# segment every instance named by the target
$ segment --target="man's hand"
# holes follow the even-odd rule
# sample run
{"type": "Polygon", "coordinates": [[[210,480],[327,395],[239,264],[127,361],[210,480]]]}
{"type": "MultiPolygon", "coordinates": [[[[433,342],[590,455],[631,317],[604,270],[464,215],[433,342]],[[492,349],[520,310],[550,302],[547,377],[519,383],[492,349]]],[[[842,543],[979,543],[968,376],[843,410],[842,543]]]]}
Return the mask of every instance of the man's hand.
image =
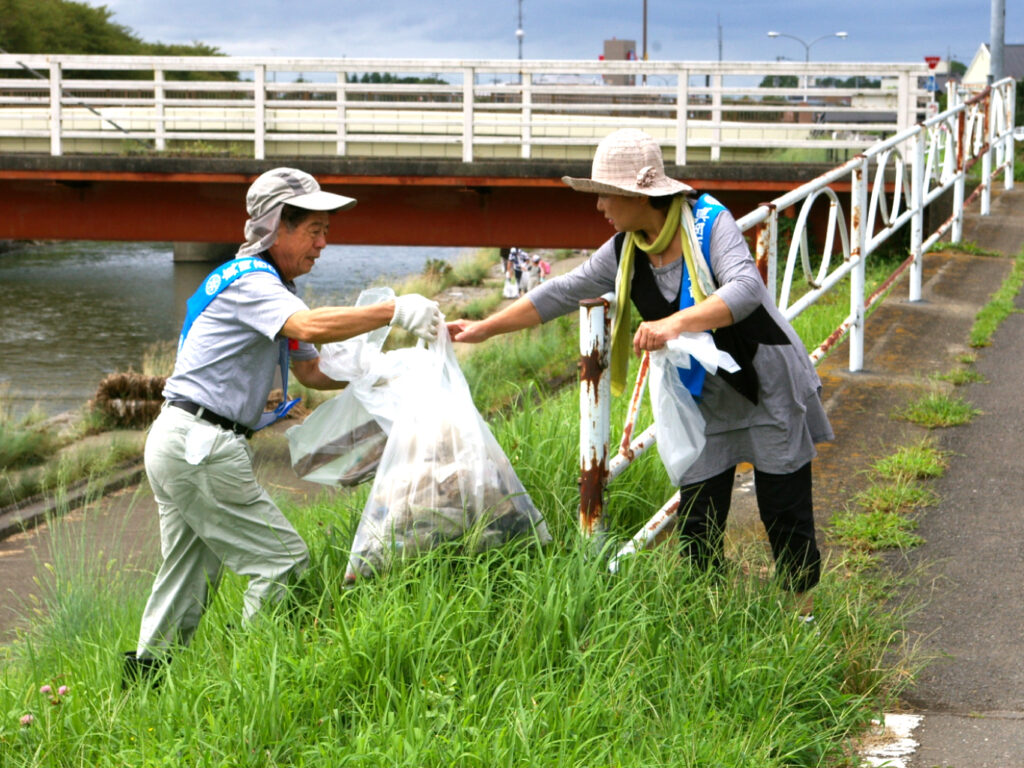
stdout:
{"type": "Polygon", "coordinates": [[[419,337],[428,341],[436,340],[438,332],[443,316],[436,302],[415,293],[396,297],[394,313],[390,324],[399,326],[419,337]]]}

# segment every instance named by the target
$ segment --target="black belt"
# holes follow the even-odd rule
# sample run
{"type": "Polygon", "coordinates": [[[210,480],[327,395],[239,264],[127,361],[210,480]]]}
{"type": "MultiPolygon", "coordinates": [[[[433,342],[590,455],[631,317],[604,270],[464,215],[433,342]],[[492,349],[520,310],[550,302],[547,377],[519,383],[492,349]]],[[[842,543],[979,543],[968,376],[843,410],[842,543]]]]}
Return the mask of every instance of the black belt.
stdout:
{"type": "Polygon", "coordinates": [[[247,439],[252,437],[253,430],[245,425],[235,422],[191,401],[183,400],[171,400],[169,405],[179,408],[203,420],[243,436],[247,439]]]}

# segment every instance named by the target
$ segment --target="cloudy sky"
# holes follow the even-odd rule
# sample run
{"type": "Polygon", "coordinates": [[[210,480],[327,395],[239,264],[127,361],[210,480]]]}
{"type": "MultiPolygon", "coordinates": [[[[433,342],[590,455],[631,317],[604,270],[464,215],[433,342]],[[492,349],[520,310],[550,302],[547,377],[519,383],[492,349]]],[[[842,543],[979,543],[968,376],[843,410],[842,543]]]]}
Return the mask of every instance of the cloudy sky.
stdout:
{"type": "MultiPolygon", "coordinates": [[[[472,59],[518,59],[516,34],[521,7],[524,59],[596,59],[605,38],[634,39],[642,53],[644,0],[353,0],[117,0],[87,1],[108,6],[117,21],[149,42],[205,42],[229,55],[472,59]]],[[[980,44],[988,41],[991,23],[990,0],[780,0],[773,2],[726,0],[698,3],[691,0],[647,0],[648,58],[660,60],[718,60],[720,28],[722,60],[803,60],[807,48],[800,41],[766,36],[771,29],[809,42],[811,60],[830,61],[919,62],[927,54],[969,62],[980,44]],[[849,33],[845,41],[829,36],[838,31],[849,33]]],[[[1005,43],[1024,43],[1024,2],[1006,0],[1005,43]]]]}

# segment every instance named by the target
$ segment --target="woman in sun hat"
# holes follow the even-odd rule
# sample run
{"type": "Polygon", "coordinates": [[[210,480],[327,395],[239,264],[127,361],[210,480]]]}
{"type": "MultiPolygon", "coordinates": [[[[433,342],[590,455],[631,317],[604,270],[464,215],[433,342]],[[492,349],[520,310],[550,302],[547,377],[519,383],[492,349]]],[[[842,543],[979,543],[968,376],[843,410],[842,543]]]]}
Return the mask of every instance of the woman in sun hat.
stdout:
{"type": "MultiPolygon", "coordinates": [[[[579,301],[615,292],[612,337],[612,393],[619,394],[623,389],[629,354],[659,349],[682,332],[713,331],[717,347],[730,353],[742,367],[736,374],[705,375],[700,365],[682,374],[706,422],[706,446],[682,479],[679,528],[684,553],[699,567],[720,568],[723,564],[723,536],[737,465],[746,461],[754,466],[756,496],[782,585],[802,598],[819,580],[820,562],[813,517],[811,463],[816,454],[815,443],[832,440],[832,431],[820,398],[821,385],[802,342],[772,301],[733,217],[718,201],[665,174],[660,146],[640,129],[621,129],[604,138],[597,147],[590,179],[562,177],[574,190],[597,194],[597,208],[617,233],[570,273],[552,278],[501,311],[481,321],[458,320],[448,325],[454,341],[471,342],[530,327],[578,309],[579,301]],[[631,304],[643,319],[631,335],[631,304]]],[[[801,610],[809,613],[810,597],[800,600],[801,610]]]]}

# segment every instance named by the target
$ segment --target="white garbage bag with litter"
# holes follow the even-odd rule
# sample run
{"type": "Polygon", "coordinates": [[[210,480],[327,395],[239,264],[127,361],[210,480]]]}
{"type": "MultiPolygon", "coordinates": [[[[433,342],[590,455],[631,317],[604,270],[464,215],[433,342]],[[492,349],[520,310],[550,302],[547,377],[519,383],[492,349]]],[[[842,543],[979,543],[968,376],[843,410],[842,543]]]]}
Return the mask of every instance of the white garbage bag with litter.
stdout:
{"type": "Polygon", "coordinates": [[[443,326],[437,342],[411,350],[404,373],[390,381],[400,404],[354,539],[346,579],[369,576],[386,569],[395,556],[408,556],[431,549],[442,542],[460,539],[468,551],[479,551],[521,537],[532,537],[543,544],[551,540],[544,519],[529,497],[508,460],[473,403],[468,386],[456,360],[447,330],[443,326]]]}

